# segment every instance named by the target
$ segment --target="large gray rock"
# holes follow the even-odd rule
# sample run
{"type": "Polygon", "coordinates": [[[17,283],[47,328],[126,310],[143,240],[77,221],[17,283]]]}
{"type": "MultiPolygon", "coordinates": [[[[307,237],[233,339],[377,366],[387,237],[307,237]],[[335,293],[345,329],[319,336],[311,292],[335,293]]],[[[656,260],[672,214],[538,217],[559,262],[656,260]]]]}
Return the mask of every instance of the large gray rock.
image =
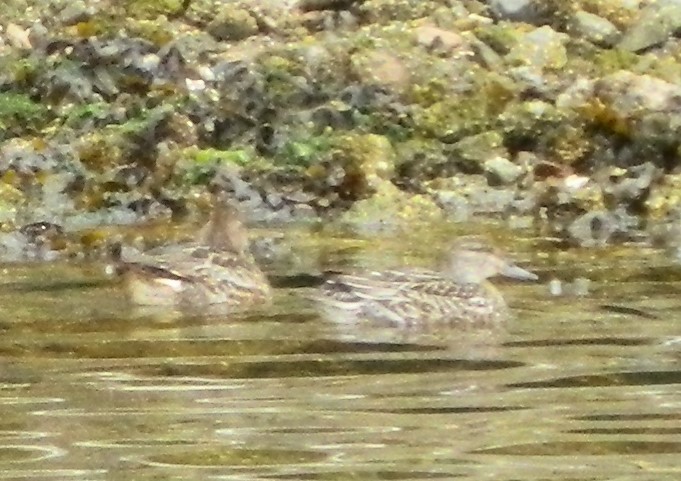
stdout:
{"type": "Polygon", "coordinates": [[[537,15],[538,9],[537,0],[491,0],[489,4],[491,11],[495,18],[502,20],[514,21],[532,23],[537,19],[537,15]]]}
{"type": "Polygon", "coordinates": [[[625,33],[619,42],[618,47],[625,50],[633,52],[638,52],[662,44],[671,36],[681,31],[681,0],[659,0],[652,3],[641,11],[639,18],[625,33]]]}
{"type": "Polygon", "coordinates": [[[567,54],[565,46],[568,36],[562,33],[557,32],[548,26],[544,26],[535,29],[522,36],[517,43],[506,56],[507,61],[516,64],[530,66],[538,70],[549,69],[559,69],[565,66],[567,62],[567,54]]]}

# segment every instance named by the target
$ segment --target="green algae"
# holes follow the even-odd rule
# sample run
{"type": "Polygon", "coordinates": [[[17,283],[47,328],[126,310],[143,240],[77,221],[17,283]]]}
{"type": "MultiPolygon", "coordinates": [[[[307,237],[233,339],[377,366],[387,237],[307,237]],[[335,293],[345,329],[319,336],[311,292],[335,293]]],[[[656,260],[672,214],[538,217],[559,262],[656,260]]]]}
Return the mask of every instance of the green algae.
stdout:
{"type": "Polygon", "coordinates": [[[332,137],[326,133],[321,135],[310,135],[310,136],[291,139],[284,144],[280,152],[275,160],[275,163],[295,165],[307,167],[311,165],[331,151],[334,147],[335,143],[332,137]]]}
{"type": "Polygon", "coordinates": [[[80,127],[90,121],[104,118],[110,110],[110,105],[104,101],[90,103],[72,105],[63,116],[65,125],[74,128],[80,127]]]}
{"type": "Polygon", "coordinates": [[[182,0],[124,0],[123,7],[127,16],[142,19],[154,19],[160,15],[164,15],[170,17],[179,14],[184,10],[186,1],[182,0]]]}
{"type": "Polygon", "coordinates": [[[2,131],[0,137],[4,139],[36,132],[47,125],[51,118],[50,110],[40,103],[33,101],[28,95],[21,93],[5,92],[0,94],[0,131],[2,131]]]}
{"type": "Polygon", "coordinates": [[[242,166],[247,165],[253,161],[253,154],[245,149],[223,150],[209,148],[197,150],[192,157],[197,164],[208,164],[213,162],[222,163],[230,163],[242,166]]]}

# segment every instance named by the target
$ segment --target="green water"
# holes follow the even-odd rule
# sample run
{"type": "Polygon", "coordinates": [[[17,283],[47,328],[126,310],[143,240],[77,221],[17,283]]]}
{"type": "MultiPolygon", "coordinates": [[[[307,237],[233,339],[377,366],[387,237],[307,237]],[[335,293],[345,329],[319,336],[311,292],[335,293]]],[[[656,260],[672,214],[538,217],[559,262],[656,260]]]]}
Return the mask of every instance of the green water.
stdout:
{"type": "MultiPolygon", "coordinates": [[[[197,479],[405,480],[409,479],[580,480],[681,480],[681,299],[681,269],[661,252],[637,245],[605,250],[561,249],[548,240],[527,238],[516,241],[513,258],[540,274],[540,284],[499,283],[516,317],[498,330],[455,329],[421,330],[369,325],[337,325],[319,318],[298,296],[320,270],[430,264],[430,246],[442,244],[452,232],[434,232],[426,243],[420,234],[364,239],[291,231],[283,239],[294,246],[289,256],[266,266],[279,288],[273,307],[232,316],[133,309],[127,305],[119,285],[104,276],[100,264],[63,264],[3,267],[0,298],[0,479],[197,479]],[[588,297],[550,297],[546,284],[553,277],[569,280],[579,276],[592,279],[588,297]]],[[[510,234],[494,230],[489,234],[502,241],[510,234]]]]}

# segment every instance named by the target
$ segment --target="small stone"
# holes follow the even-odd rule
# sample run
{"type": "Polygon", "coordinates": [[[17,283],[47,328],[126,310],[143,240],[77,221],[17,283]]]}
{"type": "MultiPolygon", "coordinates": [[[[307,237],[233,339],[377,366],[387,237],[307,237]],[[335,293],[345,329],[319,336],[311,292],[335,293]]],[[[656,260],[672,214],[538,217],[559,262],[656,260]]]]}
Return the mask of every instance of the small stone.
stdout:
{"type": "Polygon", "coordinates": [[[351,58],[352,69],[354,74],[361,79],[361,82],[365,84],[376,84],[390,88],[395,91],[399,92],[405,89],[409,84],[411,80],[411,75],[402,60],[394,54],[386,50],[365,50],[355,54],[351,58]]]}
{"type": "Polygon", "coordinates": [[[464,38],[457,33],[439,28],[431,25],[425,25],[415,29],[416,39],[418,44],[428,49],[436,49],[443,52],[450,53],[464,44],[464,38]]]}
{"type": "Polygon", "coordinates": [[[488,131],[476,135],[465,137],[453,145],[451,153],[453,158],[457,159],[457,163],[463,172],[472,173],[483,173],[486,169],[486,162],[497,157],[506,158],[507,153],[503,145],[503,137],[498,131],[488,131]]]}
{"type": "Polygon", "coordinates": [[[523,174],[523,168],[515,164],[506,157],[499,156],[495,156],[484,162],[484,167],[491,185],[507,185],[513,183],[523,174]]]}
{"type": "Polygon", "coordinates": [[[207,30],[217,41],[237,41],[242,40],[257,34],[259,30],[256,19],[245,9],[234,8],[232,5],[226,5],[208,25],[207,30]]]}
{"type": "Polygon", "coordinates": [[[90,21],[94,13],[94,9],[92,6],[88,7],[83,0],[77,0],[75,1],[68,2],[59,14],[59,18],[62,23],[67,26],[74,25],[78,23],[90,21]]]}
{"type": "Polygon", "coordinates": [[[453,191],[436,191],[433,195],[435,201],[443,210],[448,220],[455,222],[464,222],[468,221],[471,215],[471,209],[469,204],[465,197],[453,191]]]}
{"type": "Polygon", "coordinates": [[[316,217],[316,213],[313,207],[307,204],[295,204],[292,208],[292,213],[293,217],[300,219],[312,219],[316,217]]]}
{"type": "Polygon", "coordinates": [[[9,23],[6,28],[6,37],[10,45],[18,49],[24,49],[28,50],[32,48],[31,41],[30,43],[28,30],[21,27],[13,23],[9,23]]]}
{"type": "Polygon", "coordinates": [[[502,20],[531,23],[536,20],[537,4],[536,6],[537,0],[490,0],[489,5],[492,12],[495,17],[502,20]]]}
{"type": "Polygon", "coordinates": [[[274,209],[278,209],[283,203],[283,198],[281,194],[275,192],[271,192],[267,194],[265,199],[268,205],[274,209]]]}
{"type": "Polygon", "coordinates": [[[527,65],[539,70],[548,69],[561,69],[567,64],[567,52],[564,44],[567,40],[567,35],[557,32],[548,26],[543,26],[535,29],[523,35],[507,55],[507,60],[513,63],[521,65],[527,65]]]}
{"type": "Polygon", "coordinates": [[[50,40],[50,35],[48,29],[38,20],[31,25],[28,34],[29,41],[34,49],[43,49],[49,44],[50,40]]]}
{"type": "Polygon", "coordinates": [[[564,295],[562,283],[558,278],[553,278],[548,284],[549,294],[556,297],[564,295]]]}
{"type": "Polygon", "coordinates": [[[573,15],[573,27],[575,31],[587,40],[599,46],[610,47],[616,43],[620,35],[620,33],[616,26],[606,19],[594,14],[580,10],[573,15]]]}
{"type": "Polygon", "coordinates": [[[585,214],[577,218],[568,228],[568,233],[573,240],[583,247],[601,247],[606,245],[612,235],[617,229],[615,221],[609,213],[605,211],[593,211],[585,214]]]}

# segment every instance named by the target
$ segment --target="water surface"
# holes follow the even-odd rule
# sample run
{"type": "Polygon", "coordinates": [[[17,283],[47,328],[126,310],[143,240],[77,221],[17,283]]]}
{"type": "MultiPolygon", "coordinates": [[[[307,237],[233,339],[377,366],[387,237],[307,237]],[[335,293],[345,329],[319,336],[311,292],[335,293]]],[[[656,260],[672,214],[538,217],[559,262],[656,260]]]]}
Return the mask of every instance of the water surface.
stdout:
{"type": "MultiPolygon", "coordinates": [[[[103,276],[100,264],[3,265],[0,289],[0,479],[186,479],[407,480],[411,479],[580,480],[681,480],[681,300],[681,270],[661,253],[638,245],[606,250],[560,249],[543,239],[518,240],[515,258],[541,275],[542,284],[499,283],[517,316],[501,329],[454,328],[421,330],[372,325],[338,325],[322,320],[299,297],[321,269],[375,268],[407,264],[428,265],[432,260],[424,243],[414,239],[329,239],[311,242],[298,234],[289,236],[297,247],[290,259],[267,266],[278,289],[274,306],[236,315],[184,313],[129,308],[119,285],[103,276]],[[570,280],[578,275],[593,279],[588,297],[550,297],[545,283],[553,277],[570,280]]],[[[435,246],[447,236],[433,236],[435,246]]]]}

